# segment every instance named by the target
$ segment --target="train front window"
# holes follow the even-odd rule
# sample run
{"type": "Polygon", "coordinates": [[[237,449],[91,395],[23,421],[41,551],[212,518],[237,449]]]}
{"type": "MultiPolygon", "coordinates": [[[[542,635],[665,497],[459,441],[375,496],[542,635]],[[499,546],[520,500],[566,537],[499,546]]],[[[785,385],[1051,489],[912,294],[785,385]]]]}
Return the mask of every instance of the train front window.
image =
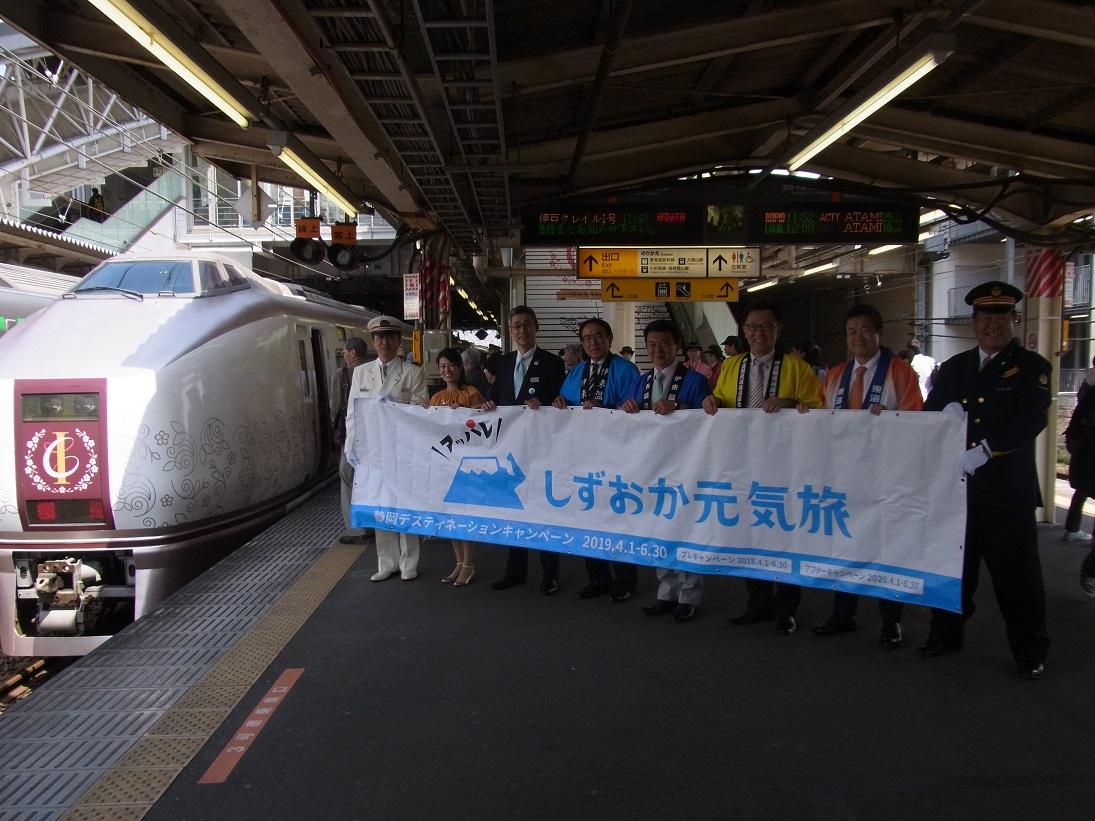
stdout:
{"type": "Polygon", "coordinates": [[[74,289],[74,293],[107,289],[114,289],[148,295],[166,294],[187,295],[196,293],[192,263],[187,260],[160,261],[156,260],[138,260],[132,261],[116,260],[105,264],[90,274],[74,289]]]}
{"type": "Polygon", "coordinates": [[[24,422],[36,422],[60,420],[73,421],[87,421],[99,419],[100,405],[98,393],[54,393],[52,394],[23,394],[22,399],[22,417],[24,422]]]}

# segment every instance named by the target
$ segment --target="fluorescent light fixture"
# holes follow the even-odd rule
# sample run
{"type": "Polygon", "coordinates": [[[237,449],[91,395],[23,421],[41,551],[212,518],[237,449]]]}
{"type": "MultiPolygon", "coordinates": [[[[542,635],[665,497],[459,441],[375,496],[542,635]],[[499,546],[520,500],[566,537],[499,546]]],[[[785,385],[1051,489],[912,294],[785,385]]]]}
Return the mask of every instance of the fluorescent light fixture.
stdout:
{"type": "Polygon", "coordinates": [[[474,310],[478,311],[478,307],[476,303],[474,301],[468,300],[468,305],[474,310]]]}
{"type": "Polygon", "coordinates": [[[313,188],[323,194],[333,202],[349,216],[354,216],[357,212],[357,208],[330,183],[314,168],[306,162],[295,149],[287,145],[272,145],[270,149],[274,150],[280,160],[308,183],[313,188]]]}
{"type": "Polygon", "coordinates": [[[932,235],[930,231],[926,231],[919,234],[917,241],[922,242],[926,241],[932,235]]]}
{"type": "Polygon", "coordinates": [[[451,286],[455,286],[456,284],[455,280],[451,275],[449,278],[449,285],[451,286]]]}
{"type": "Polygon", "coordinates": [[[150,52],[196,91],[242,128],[249,128],[251,115],[249,108],[235,98],[181,48],[172,42],[151,22],[126,0],[89,0],[92,4],[120,28],[150,52]]]}
{"type": "Polygon", "coordinates": [[[787,164],[787,168],[793,171],[850,131],[938,66],[954,51],[955,43],[953,35],[943,35],[935,34],[928,37],[918,48],[910,49],[888,72],[854,96],[836,112],[825,119],[808,134],[806,144],[795,153],[787,164]]]}
{"type": "Polygon", "coordinates": [[[868,251],[868,255],[878,255],[901,248],[901,245],[894,245],[885,245],[874,248],[868,251]]]}
{"type": "Polygon", "coordinates": [[[804,270],[800,276],[806,276],[823,271],[832,269],[836,267],[836,263],[832,262],[829,262],[804,270]]]}
{"type": "Polygon", "coordinates": [[[457,292],[460,296],[462,298],[466,300],[468,299],[468,295],[466,291],[461,288],[457,288],[457,292]]]}
{"type": "Polygon", "coordinates": [[[923,214],[919,218],[919,224],[923,225],[943,219],[948,215],[940,209],[936,209],[923,214]]]}
{"type": "Polygon", "coordinates": [[[770,279],[746,288],[746,292],[753,292],[762,290],[778,284],[779,279],[770,279]]]}

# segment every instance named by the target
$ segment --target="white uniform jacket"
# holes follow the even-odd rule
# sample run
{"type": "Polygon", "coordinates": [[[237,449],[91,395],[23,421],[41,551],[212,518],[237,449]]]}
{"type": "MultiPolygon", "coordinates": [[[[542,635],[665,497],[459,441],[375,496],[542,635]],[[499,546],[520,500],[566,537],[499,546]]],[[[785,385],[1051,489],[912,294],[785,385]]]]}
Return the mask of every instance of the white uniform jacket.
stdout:
{"type": "Polygon", "coordinates": [[[355,399],[360,397],[375,398],[387,397],[390,401],[404,403],[429,402],[429,397],[424,374],[421,367],[397,357],[387,363],[387,378],[382,376],[380,359],[376,359],[356,367],[353,372],[346,416],[346,433],[345,454],[348,462],[356,467],[358,461],[354,455],[356,432],[354,419],[355,399]]]}

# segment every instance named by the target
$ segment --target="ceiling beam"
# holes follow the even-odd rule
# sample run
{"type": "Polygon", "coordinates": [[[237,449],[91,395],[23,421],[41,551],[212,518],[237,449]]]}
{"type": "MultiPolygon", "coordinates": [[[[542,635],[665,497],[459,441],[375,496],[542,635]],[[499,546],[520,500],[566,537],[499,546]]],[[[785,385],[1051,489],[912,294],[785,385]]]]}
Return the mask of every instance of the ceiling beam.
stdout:
{"type": "MultiPolygon", "coordinates": [[[[770,48],[831,37],[847,31],[857,31],[890,24],[893,18],[888,5],[874,0],[828,0],[795,8],[719,22],[707,22],[689,29],[679,29],[627,38],[617,53],[610,77],[619,77],[711,60],[721,56],[770,48]]],[[[593,81],[601,50],[591,46],[564,50],[498,64],[499,85],[505,94],[526,93],[593,81]]]]}
{"type": "Polygon", "coordinates": [[[415,185],[401,176],[399,155],[370,110],[367,102],[335,53],[326,49],[316,22],[298,0],[281,0],[276,5],[263,0],[218,0],[219,5],[255,48],[278,66],[277,73],[287,85],[307,106],[316,119],[344,149],[389,204],[400,213],[414,214],[421,209],[414,196],[415,185]]]}
{"type": "Polygon", "coordinates": [[[1088,49],[1095,49],[1095,12],[1091,8],[1075,4],[1045,0],[989,0],[974,12],[965,16],[964,22],[992,29],[1013,32],[1041,39],[1073,45],[1088,49]]]}
{"type": "MultiPolygon", "coordinates": [[[[889,188],[916,188],[925,195],[933,195],[949,201],[963,202],[976,207],[986,207],[998,190],[993,184],[1001,181],[987,175],[953,169],[905,158],[895,154],[837,144],[826,149],[810,166],[815,172],[852,182],[858,182],[889,188]],[[964,190],[960,198],[944,189],[971,183],[985,183],[987,188],[964,190]]],[[[1027,226],[1037,226],[1032,208],[1017,207],[1018,202],[1008,199],[1006,208],[997,213],[1010,222],[1021,223],[1027,226]]]]}
{"type": "MultiPolygon", "coordinates": [[[[131,38],[122,35],[116,26],[89,6],[88,17],[53,9],[49,3],[49,9],[45,28],[49,34],[48,44],[51,49],[60,47],[72,52],[100,56],[149,68],[164,69],[163,65],[131,38]]],[[[266,58],[254,52],[202,41],[201,46],[220,64],[242,83],[259,86],[265,78],[276,82],[277,76],[266,58]]],[[[30,6],[44,6],[37,0],[26,0],[30,6]]],[[[275,82],[272,88],[284,87],[275,82]]]]}
{"type": "Polygon", "coordinates": [[[1077,89],[1065,95],[1056,101],[1045,106],[1028,117],[1025,124],[1026,130],[1035,130],[1068,113],[1095,100],[1095,86],[1077,89]]]}
{"type": "MultiPolygon", "coordinates": [[[[782,127],[788,117],[797,115],[801,111],[798,99],[783,99],[688,115],[613,129],[600,130],[592,134],[587,149],[588,164],[612,157],[623,156],[661,146],[673,147],[690,143],[716,141],[721,137],[761,128],[782,127]]],[[[565,163],[572,155],[575,139],[571,137],[534,144],[520,146],[521,163],[531,168],[565,163]]]]}
{"type": "Polygon", "coordinates": [[[1026,133],[1017,130],[968,121],[949,116],[933,115],[889,106],[877,112],[867,121],[857,126],[854,132],[858,137],[868,137],[904,147],[1051,177],[1095,177],[1095,148],[1091,144],[1026,133]]]}

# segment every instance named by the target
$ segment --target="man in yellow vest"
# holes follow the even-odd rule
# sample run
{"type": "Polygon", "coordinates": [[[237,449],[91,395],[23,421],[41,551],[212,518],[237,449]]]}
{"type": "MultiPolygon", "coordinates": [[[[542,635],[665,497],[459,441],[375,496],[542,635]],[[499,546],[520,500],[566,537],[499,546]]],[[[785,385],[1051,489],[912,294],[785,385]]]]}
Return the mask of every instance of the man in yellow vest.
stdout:
{"type": "MultiPolygon", "coordinates": [[[[823,401],[820,384],[813,370],[804,360],[783,355],[775,349],[782,329],[782,316],[777,304],[765,301],[758,301],[750,305],[743,327],[748,352],[728,358],[723,364],[718,381],[711,395],[704,400],[703,407],[708,414],[714,415],[720,407],[753,408],[772,413],[802,404],[809,408],[821,408],[823,401]]],[[[791,635],[797,631],[796,614],[802,591],[797,585],[779,584],[757,579],[746,579],[748,602],[744,613],[730,620],[735,626],[775,620],[778,634],[791,635]]]]}

